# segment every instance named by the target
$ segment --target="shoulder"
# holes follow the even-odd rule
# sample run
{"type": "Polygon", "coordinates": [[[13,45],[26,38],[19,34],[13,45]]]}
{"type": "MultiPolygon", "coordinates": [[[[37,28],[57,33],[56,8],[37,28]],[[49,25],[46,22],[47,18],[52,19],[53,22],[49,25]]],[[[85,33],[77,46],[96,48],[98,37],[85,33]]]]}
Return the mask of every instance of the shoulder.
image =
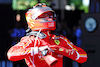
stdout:
{"type": "Polygon", "coordinates": [[[62,35],[56,36],[58,35],[53,35],[52,38],[55,39],[65,39],[66,37],[62,35]]]}
{"type": "Polygon", "coordinates": [[[61,40],[64,41],[69,42],[69,40],[66,36],[60,35],[61,36],[56,36],[56,40],[58,37],[60,41],[61,40]]]}
{"type": "Polygon", "coordinates": [[[20,41],[27,41],[31,38],[29,36],[26,36],[22,37],[20,41]]]}
{"type": "Polygon", "coordinates": [[[22,37],[20,41],[22,42],[23,41],[30,41],[28,40],[33,41],[35,40],[35,36],[33,35],[29,36],[26,36],[22,37]]]}

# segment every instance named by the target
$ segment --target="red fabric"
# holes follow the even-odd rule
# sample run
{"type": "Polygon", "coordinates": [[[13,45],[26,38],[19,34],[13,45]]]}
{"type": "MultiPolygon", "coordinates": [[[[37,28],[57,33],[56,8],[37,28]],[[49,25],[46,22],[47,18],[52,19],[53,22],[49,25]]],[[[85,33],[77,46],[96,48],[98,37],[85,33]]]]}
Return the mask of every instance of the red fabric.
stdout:
{"type": "MultiPolygon", "coordinates": [[[[70,58],[71,59],[76,61],[80,63],[83,63],[87,61],[87,55],[85,51],[81,48],[77,47],[70,42],[66,37],[62,36],[58,36],[50,34],[47,32],[42,32],[47,35],[47,37],[42,39],[38,38],[38,40],[36,42],[36,46],[38,46],[38,47],[47,45],[53,50],[54,50],[51,55],[59,60],[58,61],[54,66],[50,66],[53,67],[63,67],[63,55],[70,58]]],[[[50,67],[45,61],[42,56],[41,53],[39,53],[33,56],[31,56],[31,47],[34,47],[35,37],[33,36],[26,36],[22,38],[19,43],[14,46],[12,46],[9,50],[7,54],[9,60],[13,61],[17,61],[20,60],[25,59],[26,63],[29,67],[34,67],[34,65],[37,67],[50,67]]]]}

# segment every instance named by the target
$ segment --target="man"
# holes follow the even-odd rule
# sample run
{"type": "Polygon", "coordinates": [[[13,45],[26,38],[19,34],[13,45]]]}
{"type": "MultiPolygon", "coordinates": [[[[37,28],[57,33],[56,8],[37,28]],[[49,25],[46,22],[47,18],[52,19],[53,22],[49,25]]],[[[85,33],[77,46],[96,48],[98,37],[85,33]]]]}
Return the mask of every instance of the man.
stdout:
{"type": "Polygon", "coordinates": [[[14,61],[18,61],[24,59],[25,59],[26,63],[29,67],[63,67],[63,56],[65,56],[80,63],[83,63],[87,61],[87,56],[86,52],[82,49],[78,47],[77,47],[65,37],[61,35],[62,36],[57,36],[53,34],[51,34],[51,30],[55,30],[56,28],[56,17],[55,13],[51,8],[47,6],[43,3],[39,3],[32,7],[34,8],[28,10],[26,13],[26,18],[28,25],[28,26],[32,31],[27,34],[27,36],[23,37],[20,41],[19,43],[14,46],[10,48],[7,54],[9,60],[14,61]]]}

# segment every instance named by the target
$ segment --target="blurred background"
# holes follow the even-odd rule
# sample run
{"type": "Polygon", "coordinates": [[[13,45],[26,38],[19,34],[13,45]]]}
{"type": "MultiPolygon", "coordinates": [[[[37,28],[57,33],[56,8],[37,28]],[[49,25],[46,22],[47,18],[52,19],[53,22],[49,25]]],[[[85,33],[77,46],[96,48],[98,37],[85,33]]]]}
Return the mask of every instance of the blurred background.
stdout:
{"type": "Polygon", "coordinates": [[[24,36],[26,32],[25,30],[27,29],[27,25],[25,17],[25,12],[30,8],[36,4],[39,3],[45,3],[49,6],[56,12],[57,16],[57,29],[53,32],[57,35],[59,35],[61,34],[65,36],[77,46],[82,48],[86,51],[88,55],[88,59],[86,63],[80,64],[66,57],[64,57],[64,67],[99,67],[100,53],[99,54],[100,48],[99,50],[100,44],[99,45],[100,37],[100,0],[0,0],[0,67],[27,67],[24,61],[25,60],[23,60],[16,62],[12,62],[7,59],[7,55],[6,55],[9,48],[17,43],[20,39],[20,38],[24,36]]]}

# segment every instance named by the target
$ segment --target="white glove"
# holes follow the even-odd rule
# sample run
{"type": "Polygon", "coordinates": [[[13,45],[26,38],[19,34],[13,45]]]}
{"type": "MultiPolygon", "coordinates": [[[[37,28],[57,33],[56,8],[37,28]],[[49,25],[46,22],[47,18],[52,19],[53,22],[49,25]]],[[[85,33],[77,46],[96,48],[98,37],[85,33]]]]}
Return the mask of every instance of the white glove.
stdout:
{"type": "Polygon", "coordinates": [[[38,54],[39,50],[38,47],[31,47],[31,56],[32,56],[36,54],[38,54]]]}
{"type": "Polygon", "coordinates": [[[42,51],[49,48],[48,46],[41,46],[40,48],[39,46],[39,51],[42,51]]]}
{"type": "Polygon", "coordinates": [[[39,51],[42,51],[49,48],[48,46],[42,46],[40,47],[31,47],[31,56],[32,56],[39,53],[39,51]]]}

